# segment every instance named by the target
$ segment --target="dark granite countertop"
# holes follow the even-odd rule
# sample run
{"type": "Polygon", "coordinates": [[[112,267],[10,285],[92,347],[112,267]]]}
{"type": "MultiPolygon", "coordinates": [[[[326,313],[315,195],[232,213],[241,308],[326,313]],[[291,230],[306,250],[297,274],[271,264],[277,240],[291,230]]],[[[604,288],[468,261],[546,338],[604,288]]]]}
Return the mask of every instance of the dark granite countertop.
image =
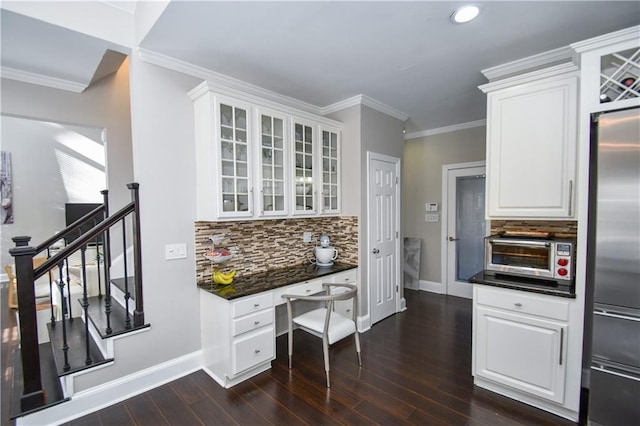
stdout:
{"type": "Polygon", "coordinates": [[[210,281],[197,283],[198,287],[203,290],[228,300],[236,299],[242,297],[266,291],[272,290],[277,288],[310,280],[351,269],[358,268],[356,265],[335,262],[331,267],[318,267],[312,264],[306,263],[288,267],[276,269],[244,276],[236,276],[232,284],[228,285],[221,285],[215,284],[210,281]]]}
{"type": "Polygon", "coordinates": [[[480,284],[518,290],[555,296],[569,298],[575,298],[575,288],[571,285],[565,285],[559,284],[553,281],[541,280],[533,278],[510,276],[500,274],[488,273],[482,271],[468,279],[470,283],[480,284]]]}

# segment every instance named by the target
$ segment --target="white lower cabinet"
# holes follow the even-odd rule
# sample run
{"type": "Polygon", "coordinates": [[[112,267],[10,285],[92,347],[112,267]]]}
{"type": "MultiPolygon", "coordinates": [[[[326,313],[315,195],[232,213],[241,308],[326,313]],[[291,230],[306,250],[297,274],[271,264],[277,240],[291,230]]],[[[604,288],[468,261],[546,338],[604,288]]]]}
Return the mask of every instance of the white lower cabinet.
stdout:
{"type": "MultiPolygon", "coordinates": [[[[286,302],[282,298],[282,294],[311,295],[324,291],[323,283],[356,283],[357,269],[344,271],[274,289],[270,289],[254,295],[228,300],[203,290],[200,293],[202,364],[204,370],[222,386],[228,388],[269,369],[272,361],[276,356],[275,344],[276,330],[280,334],[287,331],[286,302]]],[[[336,304],[335,310],[345,315],[351,316],[351,301],[343,306],[336,304]]],[[[298,315],[307,309],[311,309],[310,305],[298,305],[294,303],[294,315],[298,315]]]]}
{"type": "Polygon", "coordinates": [[[563,349],[567,325],[526,315],[508,313],[479,306],[476,311],[477,331],[479,337],[476,349],[476,375],[505,384],[528,393],[556,402],[562,403],[564,398],[565,368],[563,349]]]}
{"type": "Polygon", "coordinates": [[[241,335],[233,339],[232,348],[232,364],[231,372],[235,375],[273,359],[275,355],[274,336],[274,329],[272,325],[268,327],[263,327],[258,331],[241,335]]]}
{"type": "Polygon", "coordinates": [[[221,385],[227,388],[270,368],[270,363],[275,357],[275,340],[273,294],[269,292],[230,301],[201,290],[201,338],[204,370],[221,385]]]}
{"type": "MultiPolygon", "coordinates": [[[[357,274],[355,269],[341,273],[332,275],[329,280],[324,281],[328,283],[338,284],[342,283],[349,284],[356,284],[356,280],[357,274]]],[[[338,301],[334,302],[334,312],[336,312],[347,318],[352,318],[353,314],[353,300],[338,301]]],[[[331,290],[335,293],[339,293],[348,291],[348,289],[338,287],[331,290]]]]}
{"type": "Polygon", "coordinates": [[[521,291],[476,285],[474,289],[473,350],[472,370],[475,384],[532,405],[569,417],[565,406],[567,402],[567,369],[570,359],[568,355],[570,302],[559,297],[529,293],[521,291]]]}

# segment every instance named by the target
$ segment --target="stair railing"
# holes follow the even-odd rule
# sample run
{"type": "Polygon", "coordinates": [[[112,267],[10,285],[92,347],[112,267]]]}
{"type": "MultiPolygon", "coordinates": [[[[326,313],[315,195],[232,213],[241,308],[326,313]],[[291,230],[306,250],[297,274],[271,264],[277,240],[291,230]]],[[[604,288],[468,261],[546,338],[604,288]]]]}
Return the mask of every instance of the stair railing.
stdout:
{"type": "MultiPolygon", "coordinates": [[[[101,191],[105,203],[35,247],[28,246],[31,237],[25,236],[13,237],[16,246],[8,251],[14,258],[16,270],[18,301],[18,312],[20,323],[21,356],[23,379],[23,390],[20,402],[22,412],[33,410],[46,403],[41,378],[36,311],[35,280],[49,274],[50,302],[52,307],[51,326],[54,327],[56,322],[52,297],[53,280],[50,271],[57,269],[59,273],[59,279],[55,280],[60,292],[62,319],[63,350],[65,354],[65,371],[68,366],[66,332],[65,314],[69,316],[69,321],[73,321],[71,293],[69,288],[67,301],[64,296],[64,288],[70,284],[68,258],[79,250],[81,255],[81,270],[83,285],[83,292],[80,304],[84,311],[85,319],[87,366],[92,362],[89,353],[89,337],[87,311],[89,305],[87,296],[86,253],[87,245],[102,238],[103,251],[100,255],[99,244],[96,243],[99,297],[102,297],[101,278],[104,274],[105,298],[105,312],[107,320],[106,334],[111,334],[109,319],[111,312],[110,267],[112,263],[110,252],[110,230],[122,221],[124,230],[124,219],[130,215],[133,228],[133,243],[135,300],[136,304],[133,317],[133,327],[144,326],[144,315],[141,267],[140,226],[139,203],[139,186],[136,182],[126,185],[131,191],[132,201],[116,213],[109,217],[108,198],[108,190],[101,191]],[[54,253],[51,247],[57,242],[78,232],[79,227],[99,214],[103,214],[104,220],[94,222],[94,226],[54,253]],[[33,257],[46,250],[48,259],[38,266],[34,268],[33,257]],[[103,260],[103,275],[99,270],[101,255],[103,260]]],[[[123,249],[126,260],[126,245],[123,249]]]]}

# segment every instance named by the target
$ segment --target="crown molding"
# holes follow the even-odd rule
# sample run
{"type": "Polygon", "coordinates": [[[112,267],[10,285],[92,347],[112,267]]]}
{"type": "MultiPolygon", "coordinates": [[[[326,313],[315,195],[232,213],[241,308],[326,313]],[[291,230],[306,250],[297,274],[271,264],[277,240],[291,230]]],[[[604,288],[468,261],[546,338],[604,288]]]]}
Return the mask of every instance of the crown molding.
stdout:
{"type": "Polygon", "coordinates": [[[352,97],[321,108],[321,114],[326,115],[357,105],[364,105],[395,118],[403,122],[407,120],[410,116],[407,114],[374,99],[363,94],[352,97]]]}
{"type": "Polygon", "coordinates": [[[265,100],[316,115],[326,116],[328,114],[356,105],[365,105],[405,122],[410,116],[365,95],[358,95],[325,107],[321,107],[280,94],[226,75],[212,71],[202,67],[142,48],[138,48],[137,51],[140,58],[145,62],[205,80],[208,84],[200,85],[192,90],[189,95],[192,99],[201,95],[203,91],[212,89],[227,94],[247,98],[247,95],[259,98],[258,103],[265,100]]]}
{"type": "Polygon", "coordinates": [[[549,77],[559,76],[565,74],[577,73],[579,69],[575,63],[570,62],[534,71],[524,74],[502,79],[479,86],[477,87],[485,93],[487,93],[494,90],[506,88],[538,80],[549,77]]]}
{"type": "Polygon", "coordinates": [[[3,78],[52,88],[61,90],[70,91],[76,93],[82,93],[89,85],[76,82],[30,72],[2,66],[0,69],[0,76],[3,78]]]}
{"type": "Polygon", "coordinates": [[[589,39],[571,44],[570,47],[578,53],[583,53],[583,52],[597,49],[610,46],[610,45],[622,43],[629,41],[637,41],[640,37],[640,26],[635,26],[589,39]]]}
{"type": "MultiPolygon", "coordinates": [[[[137,51],[140,58],[145,62],[195,77],[200,78],[210,83],[209,87],[224,88],[225,94],[238,95],[243,96],[250,95],[264,99],[293,108],[317,115],[322,115],[319,107],[260,87],[226,75],[212,71],[202,67],[142,48],[138,48],[137,51]]],[[[193,93],[197,88],[189,94],[193,97],[193,93]]]]}
{"type": "Polygon", "coordinates": [[[485,126],[487,120],[483,119],[469,122],[461,123],[449,126],[425,130],[423,131],[405,134],[404,139],[406,140],[435,135],[439,134],[448,133],[455,131],[479,127],[485,126]]]}
{"type": "Polygon", "coordinates": [[[574,57],[574,50],[569,46],[563,47],[548,51],[504,64],[481,70],[482,74],[490,81],[496,80],[532,69],[549,65],[555,63],[567,61],[573,61],[574,57]]]}

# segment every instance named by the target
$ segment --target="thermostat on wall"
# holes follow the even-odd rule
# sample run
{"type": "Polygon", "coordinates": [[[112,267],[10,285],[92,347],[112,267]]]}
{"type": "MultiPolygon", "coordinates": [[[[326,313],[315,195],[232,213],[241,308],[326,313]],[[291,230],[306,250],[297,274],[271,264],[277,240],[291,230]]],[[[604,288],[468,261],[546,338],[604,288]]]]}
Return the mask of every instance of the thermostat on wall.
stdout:
{"type": "Polygon", "coordinates": [[[439,206],[438,203],[427,202],[425,205],[425,211],[428,212],[433,212],[438,211],[439,206]]]}

